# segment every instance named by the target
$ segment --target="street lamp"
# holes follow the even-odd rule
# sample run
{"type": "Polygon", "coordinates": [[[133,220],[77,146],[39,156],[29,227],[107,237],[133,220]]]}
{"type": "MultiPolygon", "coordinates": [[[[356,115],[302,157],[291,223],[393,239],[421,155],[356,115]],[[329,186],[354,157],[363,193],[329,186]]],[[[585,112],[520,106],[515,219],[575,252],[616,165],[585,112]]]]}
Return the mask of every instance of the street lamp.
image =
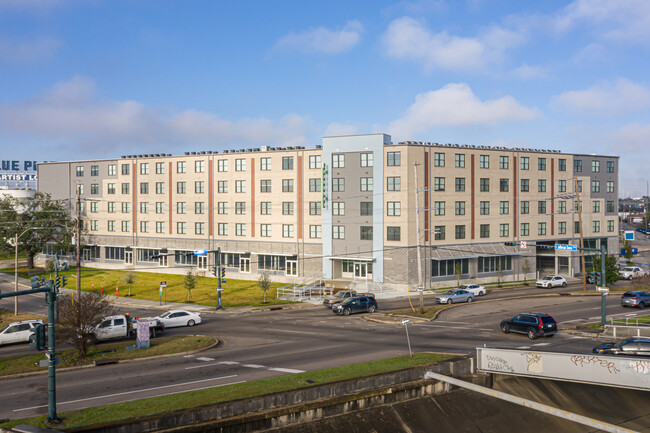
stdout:
{"type": "MultiPolygon", "coordinates": [[[[29,231],[39,229],[43,229],[43,227],[36,227],[32,228],[28,228],[20,234],[16,234],[14,244],[15,242],[15,272],[14,291],[17,292],[18,290],[18,270],[17,272],[18,266],[18,241],[20,237],[29,231]]],[[[18,296],[14,296],[15,304],[15,315],[18,316],[18,296]]]]}

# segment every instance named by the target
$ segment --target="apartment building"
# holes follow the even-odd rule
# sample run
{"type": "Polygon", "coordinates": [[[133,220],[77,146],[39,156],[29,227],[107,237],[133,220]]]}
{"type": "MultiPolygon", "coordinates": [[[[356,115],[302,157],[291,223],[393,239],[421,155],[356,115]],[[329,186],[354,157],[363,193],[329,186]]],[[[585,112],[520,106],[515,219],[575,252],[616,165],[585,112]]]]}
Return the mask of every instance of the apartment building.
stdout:
{"type": "Polygon", "coordinates": [[[579,244],[581,218],[585,246],[597,247],[606,242],[610,252],[618,249],[618,157],[566,154],[556,151],[412,142],[393,143],[387,134],[324,137],[321,145],[309,150],[301,147],[244,149],[222,151],[187,152],[183,155],[127,155],[111,160],[42,163],[38,167],[39,190],[74,204],[79,193],[85,224],[83,258],[97,266],[120,268],[126,266],[170,272],[186,272],[189,265],[208,275],[213,255],[187,256],[187,251],[220,249],[230,278],[257,279],[259,272],[269,272],[274,280],[290,282],[319,277],[337,281],[366,280],[404,288],[415,285],[440,286],[457,279],[479,281],[520,279],[526,267],[530,279],[536,271],[573,275],[581,271],[577,253],[535,247],[563,243],[579,244]]]}

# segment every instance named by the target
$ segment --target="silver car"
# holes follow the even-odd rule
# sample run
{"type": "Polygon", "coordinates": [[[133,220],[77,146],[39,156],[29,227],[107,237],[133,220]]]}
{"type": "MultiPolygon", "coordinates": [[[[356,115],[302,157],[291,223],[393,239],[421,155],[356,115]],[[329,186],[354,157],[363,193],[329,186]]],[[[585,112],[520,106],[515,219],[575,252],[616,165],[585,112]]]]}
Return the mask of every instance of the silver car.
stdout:
{"type": "Polygon", "coordinates": [[[474,295],[470,292],[466,290],[456,290],[450,290],[441,294],[440,294],[435,297],[435,302],[441,304],[449,304],[465,302],[474,302],[474,295]]]}

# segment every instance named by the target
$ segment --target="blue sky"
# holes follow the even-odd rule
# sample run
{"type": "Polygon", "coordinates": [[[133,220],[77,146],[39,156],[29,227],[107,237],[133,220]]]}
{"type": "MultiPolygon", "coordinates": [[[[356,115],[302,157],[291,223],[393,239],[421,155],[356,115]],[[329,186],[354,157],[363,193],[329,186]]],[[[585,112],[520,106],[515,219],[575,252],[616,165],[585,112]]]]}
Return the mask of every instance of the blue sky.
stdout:
{"type": "Polygon", "coordinates": [[[231,149],[243,147],[301,145],[313,147],[326,135],[390,133],[394,142],[407,140],[552,149],[568,152],[620,155],[620,193],[625,196],[645,195],[650,163],[650,84],[648,77],[650,38],[650,2],[645,0],[587,0],[530,2],[493,0],[357,1],[306,2],[302,1],[134,0],[0,0],[0,143],[4,159],[68,160],[115,157],[131,154],[231,149]]]}

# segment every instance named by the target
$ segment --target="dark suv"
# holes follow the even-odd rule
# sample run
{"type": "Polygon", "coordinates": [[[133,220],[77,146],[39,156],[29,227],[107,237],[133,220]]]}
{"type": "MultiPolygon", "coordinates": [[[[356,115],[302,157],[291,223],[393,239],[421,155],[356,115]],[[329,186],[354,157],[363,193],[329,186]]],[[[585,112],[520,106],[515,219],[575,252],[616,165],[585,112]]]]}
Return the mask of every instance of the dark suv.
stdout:
{"type": "Polygon", "coordinates": [[[358,297],[353,297],[346,300],[341,303],[337,304],[332,307],[332,312],[342,315],[348,315],[352,313],[365,312],[374,313],[378,308],[377,302],[374,297],[368,296],[356,296],[358,297]]]}
{"type": "Polygon", "coordinates": [[[533,340],[539,337],[552,337],[557,331],[557,322],[550,315],[542,313],[522,313],[510,319],[506,319],[501,322],[500,325],[501,330],[505,333],[514,332],[527,334],[530,339],[533,340]]]}

